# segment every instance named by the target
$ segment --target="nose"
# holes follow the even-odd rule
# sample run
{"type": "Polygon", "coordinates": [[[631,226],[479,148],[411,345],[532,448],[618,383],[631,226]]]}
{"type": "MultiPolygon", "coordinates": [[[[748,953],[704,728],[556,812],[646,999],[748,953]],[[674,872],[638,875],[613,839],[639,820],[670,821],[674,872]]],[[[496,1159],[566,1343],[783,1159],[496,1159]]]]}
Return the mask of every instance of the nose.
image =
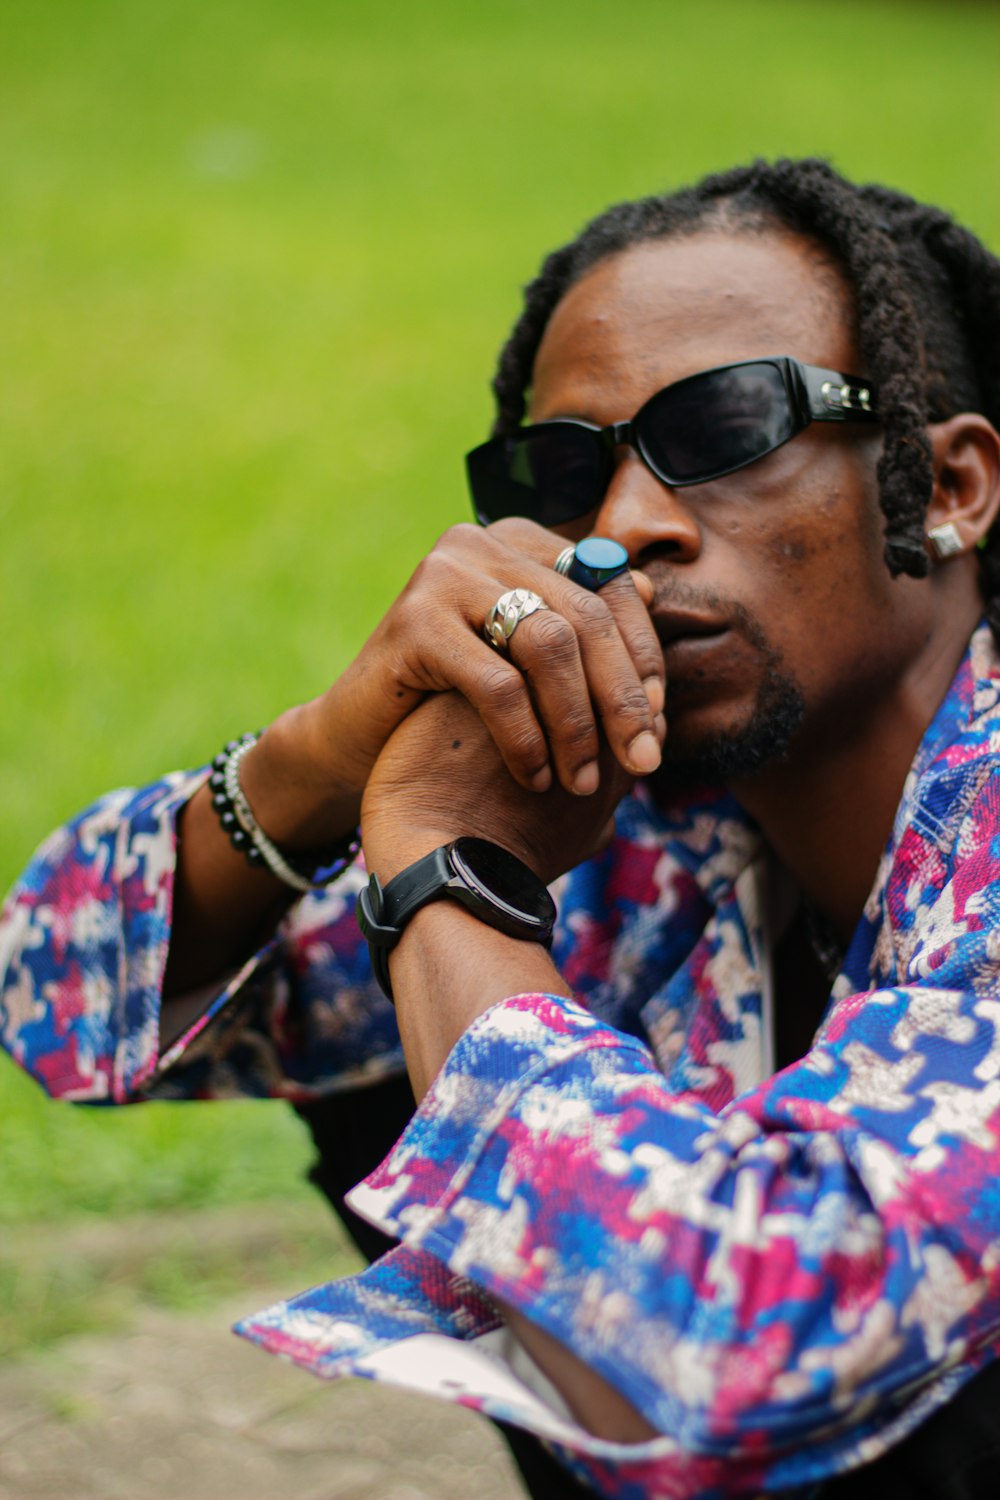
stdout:
{"type": "Polygon", "coordinates": [[[609,537],[625,546],[632,564],[639,565],[647,553],[653,552],[679,563],[693,562],[700,554],[702,545],[701,529],[692,511],[678,499],[678,493],[652,473],[633,450],[623,448],[592,528],[594,534],[609,537]]]}

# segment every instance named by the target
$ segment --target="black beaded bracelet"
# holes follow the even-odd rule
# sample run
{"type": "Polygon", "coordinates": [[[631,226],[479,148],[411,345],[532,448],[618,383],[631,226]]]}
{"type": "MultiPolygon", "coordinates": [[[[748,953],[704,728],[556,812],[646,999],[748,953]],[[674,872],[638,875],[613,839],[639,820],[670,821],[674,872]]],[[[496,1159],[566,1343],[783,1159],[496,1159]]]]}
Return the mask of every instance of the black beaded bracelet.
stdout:
{"type": "Polygon", "coordinates": [[[286,884],[302,892],[321,888],[337,878],[354,859],[360,846],[358,833],[313,852],[308,860],[285,853],[272,842],[257,822],[239,782],[239,763],[243,756],[259,739],[260,733],[246,733],[238,739],[229,741],[213,760],[209,782],[212,804],[222,826],[234,848],[255,868],[267,868],[286,884]]]}

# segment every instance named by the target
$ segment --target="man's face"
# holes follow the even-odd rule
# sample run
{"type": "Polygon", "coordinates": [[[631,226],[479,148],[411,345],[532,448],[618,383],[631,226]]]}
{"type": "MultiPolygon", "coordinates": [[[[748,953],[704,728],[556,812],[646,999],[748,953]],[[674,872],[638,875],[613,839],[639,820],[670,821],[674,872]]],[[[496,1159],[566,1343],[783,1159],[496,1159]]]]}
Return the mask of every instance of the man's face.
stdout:
{"type": "MultiPolygon", "coordinates": [[[[882,558],[882,523],[875,475],[880,429],[816,422],[777,451],[730,476],[674,491],[659,480],[625,447],[602,506],[578,525],[575,537],[592,532],[619,539],[656,588],[653,618],[663,644],[667,678],[668,753],[676,765],[708,775],[739,776],[785,754],[824,754],[837,749],[874,715],[886,712],[928,637],[928,590],[910,579],[891,580],[882,558]]],[[[733,235],[708,230],[686,238],[646,243],[600,262],[567,292],[552,316],[535,361],[531,421],[571,416],[601,425],[631,417],[655,390],[714,365],[785,353],[808,363],[864,376],[852,334],[848,296],[840,276],[810,241],[774,232],[733,235]]]]}

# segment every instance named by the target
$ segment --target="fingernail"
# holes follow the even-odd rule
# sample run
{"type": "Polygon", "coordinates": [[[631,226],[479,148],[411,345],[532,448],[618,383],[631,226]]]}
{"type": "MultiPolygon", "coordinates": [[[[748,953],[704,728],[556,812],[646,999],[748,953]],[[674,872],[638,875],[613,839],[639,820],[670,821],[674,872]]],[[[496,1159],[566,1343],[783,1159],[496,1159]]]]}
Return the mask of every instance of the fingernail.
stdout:
{"type": "Polygon", "coordinates": [[[595,761],[585,764],[577,773],[573,782],[572,789],[575,794],[583,796],[591,795],[596,791],[599,784],[599,770],[598,765],[595,761]]]}
{"type": "Polygon", "coordinates": [[[641,774],[649,773],[659,766],[661,759],[660,747],[653,732],[644,731],[635,738],[628,747],[629,766],[641,774]]]}
{"type": "Polygon", "coordinates": [[[530,783],[532,790],[539,793],[547,791],[550,787],[552,782],[552,774],[549,765],[546,765],[532,778],[530,783]]]}
{"type": "Polygon", "coordinates": [[[667,734],[667,727],[666,720],[663,714],[656,714],[654,721],[654,726],[658,741],[661,747],[665,741],[667,734]]]}
{"type": "Polygon", "coordinates": [[[648,576],[639,569],[631,568],[630,572],[634,583],[642,601],[648,607],[653,603],[654,591],[652,583],[648,576]]]}
{"type": "Polygon", "coordinates": [[[651,676],[643,681],[643,685],[651,711],[654,715],[662,712],[665,704],[665,692],[662,680],[656,676],[651,676]]]}

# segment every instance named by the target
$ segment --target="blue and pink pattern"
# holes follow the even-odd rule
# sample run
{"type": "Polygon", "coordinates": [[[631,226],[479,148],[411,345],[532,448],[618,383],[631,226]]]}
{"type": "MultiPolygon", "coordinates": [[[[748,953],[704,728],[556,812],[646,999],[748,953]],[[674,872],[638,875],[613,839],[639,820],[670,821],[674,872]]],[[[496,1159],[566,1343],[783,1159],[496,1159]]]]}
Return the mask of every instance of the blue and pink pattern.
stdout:
{"type": "MultiPolygon", "coordinates": [[[[1000,662],[983,628],[917,753],[882,866],[810,1052],[777,1074],[768,1065],[761,842],[732,801],[707,794],[664,812],[640,793],[623,804],[613,848],[563,882],[556,956],[578,999],[516,994],[483,1014],[462,1037],[398,1145],[352,1196],[355,1208],[404,1243],[361,1275],[308,1292],[243,1322],[240,1333],[318,1373],[411,1381],[475,1408],[535,1428],[578,1475],[616,1500],[678,1500],[794,1489],[871,1459],[904,1436],[1000,1350],[1000,662]],[[492,1298],[511,1303],[591,1365],[631,1401],[663,1436],[628,1448],[594,1439],[511,1370],[492,1298]]],[[[269,945],[213,998],[200,1022],[161,1060],[155,1055],[159,993],[168,939],[175,816],[203,772],[107,798],[46,844],[9,901],[0,935],[0,1038],[51,1093],[90,1101],[251,1093],[304,1099],[402,1066],[392,1012],[372,983],[352,915],[361,871],[300,904],[269,945]]]]}

